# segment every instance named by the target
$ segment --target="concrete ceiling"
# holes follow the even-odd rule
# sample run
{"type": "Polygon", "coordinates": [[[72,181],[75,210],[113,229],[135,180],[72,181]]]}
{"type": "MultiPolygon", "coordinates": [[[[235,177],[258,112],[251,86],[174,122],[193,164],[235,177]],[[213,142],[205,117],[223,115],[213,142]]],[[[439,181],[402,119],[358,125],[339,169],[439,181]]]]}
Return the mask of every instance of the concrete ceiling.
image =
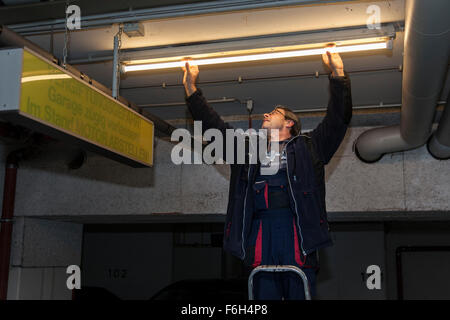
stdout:
{"type": "MultiPolygon", "coordinates": [[[[404,0],[387,1],[361,1],[335,2],[319,4],[248,10],[161,19],[156,19],[149,21],[141,21],[145,29],[145,36],[141,38],[130,38],[123,36],[122,49],[127,49],[169,45],[192,42],[202,42],[210,40],[227,39],[293,32],[340,28],[355,26],[365,26],[369,16],[366,12],[369,5],[376,4],[381,8],[381,23],[400,22],[404,21],[404,0]]],[[[75,59],[85,58],[112,52],[113,46],[113,38],[118,30],[118,23],[109,26],[92,29],[82,29],[71,33],[70,43],[71,47],[70,58],[75,59]]],[[[59,57],[63,47],[64,33],[60,32],[53,35],[54,53],[59,57]]],[[[50,49],[50,35],[46,35],[29,37],[30,40],[41,43],[44,48],[50,49]]]]}
{"type": "MultiPolygon", "coordinates": [[[[0,20],[4,24],[12,24],[63,18],[65,17],[65,12],[66,0],[0,0],[0,20]]],[[[209,0],[154,0],[150,1],[146,0],[94,0],[70,0],[70,4],[78,5],[82,10],[83,15],[93,15],[113,12],[117,12],[148,8],[156,8],[165,6],[189,4],[205,2],[209,0]]]]}
{"type": "MultiPolygon", "coordinates": [[[[216,13],[142,21],[145,29],[145,38],[129,38],[123,34],[122,47],[124,51],[146,47],[175,45],[182,43],[198,42],[304,31],[365,26],[369,15],[366,11],[369,5],[378,5],[381,10],[381,23],[393,23],[398,30],[393,49],[376,52],[342,54],[346,70],[351,72],[353,100],[354,105],[363,105],[401,103],[401,85],[402,73],[397,69],[402,63],[403,44],[404,0],[380,1],[362,1],[330,2],[271,8],[216,13]]],[[[278,61],[200,67],[199,85],[209,100],[234,97],[240,100],[251,99],[255,101],[255,113],[263,113],[271,110],[275,104],[284,104],[296,110],[325,107],[327,102],[327,90],[328,80],[324,77],[315,78],[313,73],[326,71],[319,56],[278,61]],[[244,80],[241,84],[236,80],[240,77],[244,80]]],[[[130,73],[122,76],[120,84],[120,94],[136,104],[152,104],[176,102],[183,102],[182,73],[180,69],[167,71],[130,73]]],[[[118,29],[117,23],[107,26],[82,29],[70,33],[69,61],[91,57],[112,57],[113,39],[118,29]]],[[[111,88],[112,61],[102,62],[76,65],[81,71],[111,88]]],[[[61,58],[64,44],[64,33],[59,32],[52,34],[46,33],[26,37],[61,58]]],[[[190,118],[185,106],[151,108],[147,110],[164,119],[190,118]]],[[[219,114],[229,116],[246,114],[246,108],[237,102],[212,104],[219,114]]],[[[448,78],[441,100],[445,100],[450,82],[448,78]]]]}

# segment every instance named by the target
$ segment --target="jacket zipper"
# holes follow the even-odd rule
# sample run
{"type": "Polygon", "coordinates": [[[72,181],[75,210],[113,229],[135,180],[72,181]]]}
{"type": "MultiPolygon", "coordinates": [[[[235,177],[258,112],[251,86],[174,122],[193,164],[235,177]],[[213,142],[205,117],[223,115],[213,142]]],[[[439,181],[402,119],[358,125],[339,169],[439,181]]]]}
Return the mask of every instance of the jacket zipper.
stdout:
{"type": "MultiPolygon", "coordinates": [[[[287,142],[285,147],[286,149],[286,167],[287,177],[289,184],[290,189],[293,200],[294,200],[295,208],[297,216],[297,225],[299,230],[301,241],[301,249],[304,256],[305,257],[306,257],[306,253],[303,246],[303,240],[301,228],[299,222],[299,215],[297,207],[297,203],[294,196],[292,188],[291,183],[289,176],[288,159],[287,146],[291,141],[300,136],[302,134],[298,135],[287,142]]],[[[303,136],[309,137],[305,135],[302,135],[303,136]]]]}
{"type": "MultiPolygon", "coordinates": [[[[241,245],[242,253],[242,259],[245,259],[244,238],[245,222],[246,206],[248,190],[250,183],[250,177],[251,165],[249,160],[248,178],[248,182],[244,199],[243,220],[243,224],[241,236],[241,240],[242,246],[241,245]]],[[[294,200],[297,217],[297,227],[298,227],[301,239],[301,246],[302,252],[306,258],[306,253],[303,247],[303,239],[301,229],[299,222],[299,216],[298,212],[297,205],[292,189],[291,183],[289,177],[288,161],[287,156],[287,152],[286,152],[287,179],[288,179],[290,189],[293,200],[294,200]]],[[[291,141],[300,136],[305,136],[309,138],[309,136],[299,134],[287,142],[285,146],[285,150],[287,151],[287,147],[287,146],[291,141]]]]}
{"type": "MultiPolygon", "coordinates": [[[[251,155],[249,152],[249,157],[248,176],[247,185],[244,199],[243,218],[242,232],[241,234],[242,240],[241,238],[242,247],[241,245],[242,253],[242,260],[245,259],[245,255],[244,242],[245,218],[246,212],[246,204],[247,200],[248,190],[250,186],[250,178],[251,166],[252,158],[251,160],[251,155]]],[[[249,141],[250,145],[252,142],[252,141],[250,138],[249,141]]]]}
{"type": "Polygon", "coordinates": [[[246,208],[247,196],[248,190],[250,183],[250,173],[251,165],[249,160],[248,175],[248,177],[246,191],[244,199],[243,219],[242,236],[242,252],[243,254],[242,259],[245,259],[244,239],[245,220],[246,208]]]}

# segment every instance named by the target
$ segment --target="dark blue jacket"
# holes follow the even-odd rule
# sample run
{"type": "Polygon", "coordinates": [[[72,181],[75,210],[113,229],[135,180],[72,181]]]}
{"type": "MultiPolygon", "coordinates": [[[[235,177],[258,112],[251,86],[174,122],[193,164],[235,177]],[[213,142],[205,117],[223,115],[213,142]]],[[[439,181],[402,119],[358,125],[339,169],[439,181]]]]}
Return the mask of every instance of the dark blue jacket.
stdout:
{"type": "MultiPolygon", "coordinates": [[[[350,79],[346,73],[345,77],[330,78],[330,97],[326,115],[320,124],[311,132],[292,137],[286,146],[287,156],[287,170],[289,185],[291,208],[295,211],[297,226],[300,236],[300,245],[303,255],[309,254],[317,249],[332,245],[332,241],[330,237],[325,204],[325,191],[324,166],[329,162],[341,143],[344,137],[352,116],[352,104],[350,79]]],[[[253,211],[253,194],[251,190],[255,180],[259,164],[232,164],[230,182],[226,221],[224,228],[223,248],[241,259],[245,258],[245,242],[249,235],[253,211]]],[[[194,119],[202,121],[202,129],[216,128],[223,132],[225,137],[225,130],[233,128],[228,124],[224,122],[220,117],[207,103],[199,89],[186,100],[187,105],[194,119]]]]}

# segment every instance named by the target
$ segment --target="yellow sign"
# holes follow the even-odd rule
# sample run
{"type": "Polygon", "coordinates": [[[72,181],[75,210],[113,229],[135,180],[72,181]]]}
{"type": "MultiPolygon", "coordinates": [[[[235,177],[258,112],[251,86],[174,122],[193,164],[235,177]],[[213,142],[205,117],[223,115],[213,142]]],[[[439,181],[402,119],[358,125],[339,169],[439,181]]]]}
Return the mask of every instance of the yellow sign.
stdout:
{"type": "Polygon", "coordinates": [[[34,53],[24,50],[22,76],[21,80],[22,84],[19,113],[72,135],[148,166],[153,165],[153,146],[154,126],[152,122],[129,108],[79,79],[68,74],[62,69],[53,65],[34,53]]]}

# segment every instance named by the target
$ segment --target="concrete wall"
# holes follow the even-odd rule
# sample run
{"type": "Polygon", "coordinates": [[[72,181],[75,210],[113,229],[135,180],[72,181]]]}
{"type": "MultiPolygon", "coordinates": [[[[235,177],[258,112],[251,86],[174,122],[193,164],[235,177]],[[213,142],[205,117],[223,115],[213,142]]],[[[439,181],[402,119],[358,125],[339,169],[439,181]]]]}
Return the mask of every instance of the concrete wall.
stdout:
{"type": "MultiPolygon", "coordinates": [[[[147,299],[157,292],[170,284],[180,280],[221,278],[222,276],[234,279],[242,277],[246,279],[247,275],[240,260],[234,259],[223,252],[221,247],[212,246],[210,241],[212,233],[222,231],[222,225],[217,223],[191,224],[169,225],[165,224],[98,226],[87,226],[84,238],[82,271],[84,275],[82,287],[99,287],[104,288],[122,299],[147,299]]],[[[317,280],[317,300],[335,299],[387,299],[387,290],[385,256],[385,236],[383,223],[339,223],[334,225],[332,236],[335,245],[320,251],[320,263],[321,267],[317,280]],[[378,265],[382,273],[381,290],[369,290],[366,285],[366,268],[371,265],[378,265]]]]}
{"type": "Polygon", "coordinates": [[[212,233],[223,232],[222,224],[164,224],[159,224],[103,225],[90,225],[85,228],[83,244],[82,272],[84,276],[82,282],[82,288],[91,287],[104,288],[121,299],[148,299],[168,285],[179,280],[192,279],[221,278],[222,274],[222,246],[212,246],[211,237],[212,233]]]}
{"type": "Polygon", "coordinates": [[[82,266],[82,288],[89,287],[105,288],[116,296],[122,299],[148,299],[159,290],[172,282],[172,275],[175,264],[173,254],[173,235],[170,229],[156,225],[146,226],[139,231],[129,232],[122,229],[117,231],[103,230],[85,233],[84,238],[82,266]]]}
{"type": "MultiPolygon", "coordinates": [[[[159,290],[179,280],[218,278],[236,279],[242,277],[245,283],[247,275],[243,267],[241,261],[222,251],[220,247],[211,246],[210,235],[222,231],[222,223],[188,223],[183,224],[102,225],[86,227],[83,248],[83,286],[93,286],[105,288],[121,298],[147,299],[159,290]],[[109,275],[111,267],[120,271],[116,277],[109,275]]],[[[450,222],[336,222],[331,225],[334,245],[319,251],[320,269],[317,278],[317,300],[340,300],[344,299],[361,300],[397,299],[397,282],[396,249],[401,246],[448,246],[450,242],[450,222]],[[378,265],[381,271],[381,288],[369,290],[366,283],[368,277],[367,266],[378,265]]],[[[450,276],[447,271],[450,264],[450,251],[404,253],[402,273],[404,279],[403,288],[405,299],[448,299],[448,287],[450,283],[450,276]]]]}
{"type": "MultiPolygon", "coordinates": [[[[27,163],[22,163],[18,172],[15,216],[56,216],[76,217],[82,220],[90,216],[101,216],[110,217],[116,215],[132,216],[171,212],[191,214],[210,213],[225,213],[228,193],[229,167],[225,165],[175,165],[171,162],[170,155],[173,144],[162,140],[156,140],[155,163],[153,168],[132,168],[105,158],[89,153],[86,164],[79,170],[68,170],[65,162],[63,146],[54,145],[37,159],[27,163]]],[[[360,162],[352,152],[352,144],[355,138],[369,127],[351,127],[348,131],[345,139],[333,159],[326,167],[326,206],[331,218],[334,212],[354,213],[355,218],[362,212],[370,212],[376,220],[378,212],[399,212],[446,211],[450,210],[450,191],[448,179],[450,168],[447,161],[440,161],[431,157],[424,146],[414,150],[389,154],[373,165],[360,162]]]]}
{"type": "MultiPolygon", "coordinates": [[[[8,290],[7,299],[31,299],[35,300],[44,299],[72,299],[72,291],[67,289],[66,282],[68,275],[65,271],[69,265],[81,265],[81,256],[83,225],[74,223],[25,217],[14,215],[8,290]]],[[[0,142],[0,190],[1,194],[0,205],[3,201],[3,195],[6,157],[11,151],[23,146],[10,141],[0,142]]],[[[45,199],[33,198],[31,195],[30,199],[45,203],[45,199]]],[[[19,174],[16,189],[20,191],[19,174]]],[[[22,200],[16,198],[15,205],[20,204],[22,200]]],[[[21,172],[21,163],[17,171],[21,172]]]]}
{"type": "MultiPolygon", "coordinates": [[[[113,223],[118,216],[122,222],[151,221],[150,217],[156,213],[167,213],[166,217],[173,217],[173,213],[192,214],[225,214],[228,193],[229,169],[227,165],[174,165],[169,158],[173,144],[163,140],[156,139],[155,164],[153,168],[135,169],[89,152],[84,166],[77,170],[69,170],[67,165],[77,149],[58,142],[45,147],[39,157],[31,161],[22,162],[18,170],[15,210],[14,241],[11,264],[9,295],[10,299],[69,299],[71,293],[65,287],[65,269],[69,264],[81,264],[82,223],[113,223]]],[[[343,215],[348,220],[358,220],[362,217],[374,221],[387,220],[391,214],[410,219],[426,217],[437,212],[446,220],[450,208],[450,191],[448,179],[450,172],[449,162],[436,160],[429,155],[425,146],[414,150],[386,155],[382,160],[374,164],[365,164],[358,160],[352,152],[352,143],[359,134],[370,127],[351,127],[348,131],[345,140],[326,169],[327,192],[326,203],[330,219],[338,221],[343,215]]],[[[343,280],[335,274],[329,281],[336,281],[323,297],[334,297],[343,280]]],[[[343,242],[363,241],[364,233],[344,236],[343,242]]],[[[382,298],[388,295],[384,292],[371,293],[374,298],[382,298]]],[[[188,250],[176,249],[181,252],[176,257],[190,256],[188,250]]],[[[184,270],[178,270],[174,279],[185,277],[184,270]]],[[[336,255],[338,251],[324,251],[323,255],[336,255]]],[[[5,146],[2,158],[5,159],[9,146],[5,146]]],[[[351,297],[358,297],[353,294],[362,288],[355,287],[351,297]]]]}
{"type": "Polygon", "coordinates": [[[12,247],[8,288],[8,299],[33,300],[43,300],[62,299],[67,300],[72,298],[72,291],[67,288],[66,281],[69,276],[66,272],[67,267],[71,265],[81,266],[81,257],[83,226],[80,224],[46,220],[42,219],[18,217],[14,222],[12,247]]]}
{"type": "Polygon", "coordinates": [[[384,227],[383,223],[340,223],[331,226],[333,230],[331,234],[334,245],[319,251],[320,269],[317,278],[317,294],[316,299],[321,300],[336,300],[340,299],[363,300],[381,300],[387,298],[385,258],[385,242],[384,227]],[[366,272],[367,268],[372,265],[376,265],[380,267],[381,271],[381,289],[376,289],[368,290],[366,283],[368,275],[366,272]]]}
{"type": "Polygon", "coordinates": [[[438,222],[412,222],[407,224],[395,222],[391,224],[386,230],[386,273],[390,276],[386,279],[387,290],[389,299],[397,299],[397,275],[396,252],[397,248],[406,246],[411,247],[433,247],[437,251],[432,251],[428,248],[423,248],[423,251],[411,252],[406,252],[402,253],[403,294],[404,299],[450,299],[450,275],[448,271],[450,267],[450,223],[440,221],[438,222]]]}

